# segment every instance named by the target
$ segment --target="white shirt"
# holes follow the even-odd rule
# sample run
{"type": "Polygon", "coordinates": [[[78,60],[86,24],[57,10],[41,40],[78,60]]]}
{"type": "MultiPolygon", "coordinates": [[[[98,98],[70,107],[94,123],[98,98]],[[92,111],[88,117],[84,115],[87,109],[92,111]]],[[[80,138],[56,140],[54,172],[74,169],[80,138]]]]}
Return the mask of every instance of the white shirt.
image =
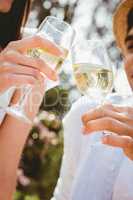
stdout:
{"type": "Polygon", "coordinates": [[[67,115],[64,120],[64,155],[63,157],[60,175],[52,200],[133,200],[133,161],[129,160],[124,154],[121,149],[117,148],[113,148],[100,143],[101,132],[93,134],[89,136],[84,136],[82,133],[82,127],[81,116],[91,108],[96,106],[96,103],[92,103],[85,97],[80,98],[73,106],[71,110],[67,115]]]}

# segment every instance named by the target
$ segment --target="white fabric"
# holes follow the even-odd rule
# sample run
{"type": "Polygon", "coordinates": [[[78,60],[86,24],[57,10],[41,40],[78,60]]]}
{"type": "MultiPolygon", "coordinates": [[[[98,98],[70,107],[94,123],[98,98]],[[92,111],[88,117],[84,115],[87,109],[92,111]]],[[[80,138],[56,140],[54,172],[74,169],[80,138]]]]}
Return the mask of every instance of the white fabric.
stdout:
{"type": "Polygon", "coordinates": [[[100,138],[103,133],[96,133],[89,136],[84,136],[82,133],[82,127],[81,116],[91,108],[96,107],[96,103],[92,103],[86,97],[82,97],[79,101],[74,104],[71,110],[65,118],[64,121],[64,154],[61,169],[60,176],[52,200],[133,200],[133,162],[126,158],[121,149],[109,147],[100,143],[100,138]]]}
{"type": "Polygon", "coordinates": [[[5,107],[6,108],[9,104],[13,95],[13,94],[15,90],[16,89],[12,87],[10,88],[5,92],[2,94],[0,94],[0,125],[1,125],[5,117],[6,113],[4,109],[2,108],[5,107]]]}

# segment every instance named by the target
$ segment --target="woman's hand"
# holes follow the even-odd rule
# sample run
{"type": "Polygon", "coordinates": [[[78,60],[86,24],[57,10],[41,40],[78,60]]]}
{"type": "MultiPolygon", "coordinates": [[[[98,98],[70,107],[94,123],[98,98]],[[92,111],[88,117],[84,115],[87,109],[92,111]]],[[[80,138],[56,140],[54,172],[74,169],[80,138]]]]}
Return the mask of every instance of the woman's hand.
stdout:
{"type": "Polygon", "coordinates": [[[9,44],[0,54],[0,92],[4,91],[8,88],[12,86],[16,86],[18,87],[24,84],[31,84],[35,85],[36,80],[42,81],[40,80],[44,79],[44,75],[48,77],[48,78],[52,80],[56,80],[57,76],[55,72],[45,62],[38,58],[31,58],[27,56],[26,55],[28,49],[37,47],[40,48],[45,48],[50,53],[57,56],[63,56],[63,54],[60,49],[55,46],[54,44],[49,41],[45,39],[43,39],[38,36],[35,36],[30,38],[26,38],[21,40],[9,43],[9,44]]]}
{"type": "MultiPolygon", "coordinates": [[[[57,80],[57,76],[56,73],[49,65],[39,58],[32,58],[28,56],[27,55],[27,51],[31,48],[38,48],[47,49],[47,52],[54,55],[61,57],[63,56],[63,54],[61,50],[51,42],[46,39],[42,38],[38,36],[34,36],[34,37],[27,38],[17,41],[9,43],[9,44],[0,54],[0,93],[4,92],[7,89],[12,86],[20,87],[28,84],[32,85],[32,92],[28,98],[27,97],[27,101],[25,105],[25,109],[28,114],[30,118],[34,118],[37,113],[45,92],[44,83],[45,76],[52,80],[55,81],[57,80]]],[[[11,103],[15,103],[19,100],[20,96],[21,95],[17,92],[14,96],[11,103]]]]}
{"type": "Polygon", "coordinates": [[[84,134],[92,134],[93,132],[100,131],[108,131],[113,133],[115,134],[108,134],[104,136],[103,135],[102,142],[105,144],[113,146],[122,148],[125,154],[132,160],[133,160],[133,108],[129,107],[119,107],[111,105],[105,105],[92,110],[82,116],[82,119],[84,127],[83,130],[84,134]]]}

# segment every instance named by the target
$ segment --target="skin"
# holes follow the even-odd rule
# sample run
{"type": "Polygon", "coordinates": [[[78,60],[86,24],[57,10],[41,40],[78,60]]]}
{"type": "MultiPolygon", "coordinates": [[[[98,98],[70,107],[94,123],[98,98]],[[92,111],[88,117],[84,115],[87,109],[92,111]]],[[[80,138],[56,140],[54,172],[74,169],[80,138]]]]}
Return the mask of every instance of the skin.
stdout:
{"type": "MultiPolygon", "coordinates": [[[[96,131],[109,131],[115,133],[113,134],[106,134],[102,139],[103,144],[106,144],[114,147],[118,147],[122,148],[125,154],[129,159],[133,160],[133,108],[131,107],[124,107],[116,106],[108,104],[108,105],[101,106],[86,113],[82,116],[83,128],[83,132],[85,135],[92,134],[96,131]]],[[[123,56],[124,54],[124,61],[126,74],[131,87],[133,90],[133,27],[130,32],[129,32],[125,41],[125,46],[123,56]]]]}
{"type": "Polygon", "coordinates": [[[6,13],[7,12],[11,9],[12,4],[14,0],[0,0],[0,12],[6,13]]]}
{"type": "MultiPolygon", "coordinates": [[[[25,110],[30,119],[34,119],[37,113],[44,95],[45,91],[45,87],[44,83],[45,81],[45,76],[54,81],[57,80],[57,76],[55,72],[45,62],[38,58],[31,58],[26,55],[28,49],[36,47],[42,48],[46,48],[48,52],[56,56],[62,57],[63,55],[60,49],[55,46],[54,44],[43,38],[43,39],[37,36],[32,37],[24,39],[18,41],[12,42],[0,53],[0,93],[4,92],[7,89],[12,86],[17,86],[17,87],[29,84],[32,86],[32,91],[28,97],[25,106],[25,110]],[[36,102],[34,101],[36,93],[40,95],[36,102]],[[32,104],[30,103],[32,99],[32,104]]],[[[16,186],[17,169],[26,140],[29,134],[30,129],[32,128],[32,124],[27,124],[19,120],[7,115],[4,121],[0,127],[0,184],[2,187],[0,190],[0,199],[7,200],[12,200],[13,196],[16,186]]],[[[12,6],[13,0],[0,0],[0,12],[8,12],[12,6]]],[[[19,100],[20,93],[16,92],[13,97],[12,104],[19,100]]]]}

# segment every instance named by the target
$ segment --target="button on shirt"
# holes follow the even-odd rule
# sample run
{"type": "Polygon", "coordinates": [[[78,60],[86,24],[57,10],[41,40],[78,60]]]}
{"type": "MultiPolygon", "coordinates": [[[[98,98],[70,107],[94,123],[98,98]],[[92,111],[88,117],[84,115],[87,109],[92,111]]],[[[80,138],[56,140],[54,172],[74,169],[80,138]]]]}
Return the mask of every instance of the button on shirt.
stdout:
{"type": "Polygon", "coordinates": [[[102,132],[98,132],[91,135],[85,136],[82,133],[82,127],[81,116],[90,109],[98,105],[94,102],[89,101],[87,97],[81,97],[73,106],[71,110],[67,115],[64,120],[64,154],[61,169],[60,176],[58,180],[52,200],[133,200],[133,161],[129,160],[124,154],[121,149],[117,148],[110,147],[101,143],[100,139],[102,136],[102,132]]]}

